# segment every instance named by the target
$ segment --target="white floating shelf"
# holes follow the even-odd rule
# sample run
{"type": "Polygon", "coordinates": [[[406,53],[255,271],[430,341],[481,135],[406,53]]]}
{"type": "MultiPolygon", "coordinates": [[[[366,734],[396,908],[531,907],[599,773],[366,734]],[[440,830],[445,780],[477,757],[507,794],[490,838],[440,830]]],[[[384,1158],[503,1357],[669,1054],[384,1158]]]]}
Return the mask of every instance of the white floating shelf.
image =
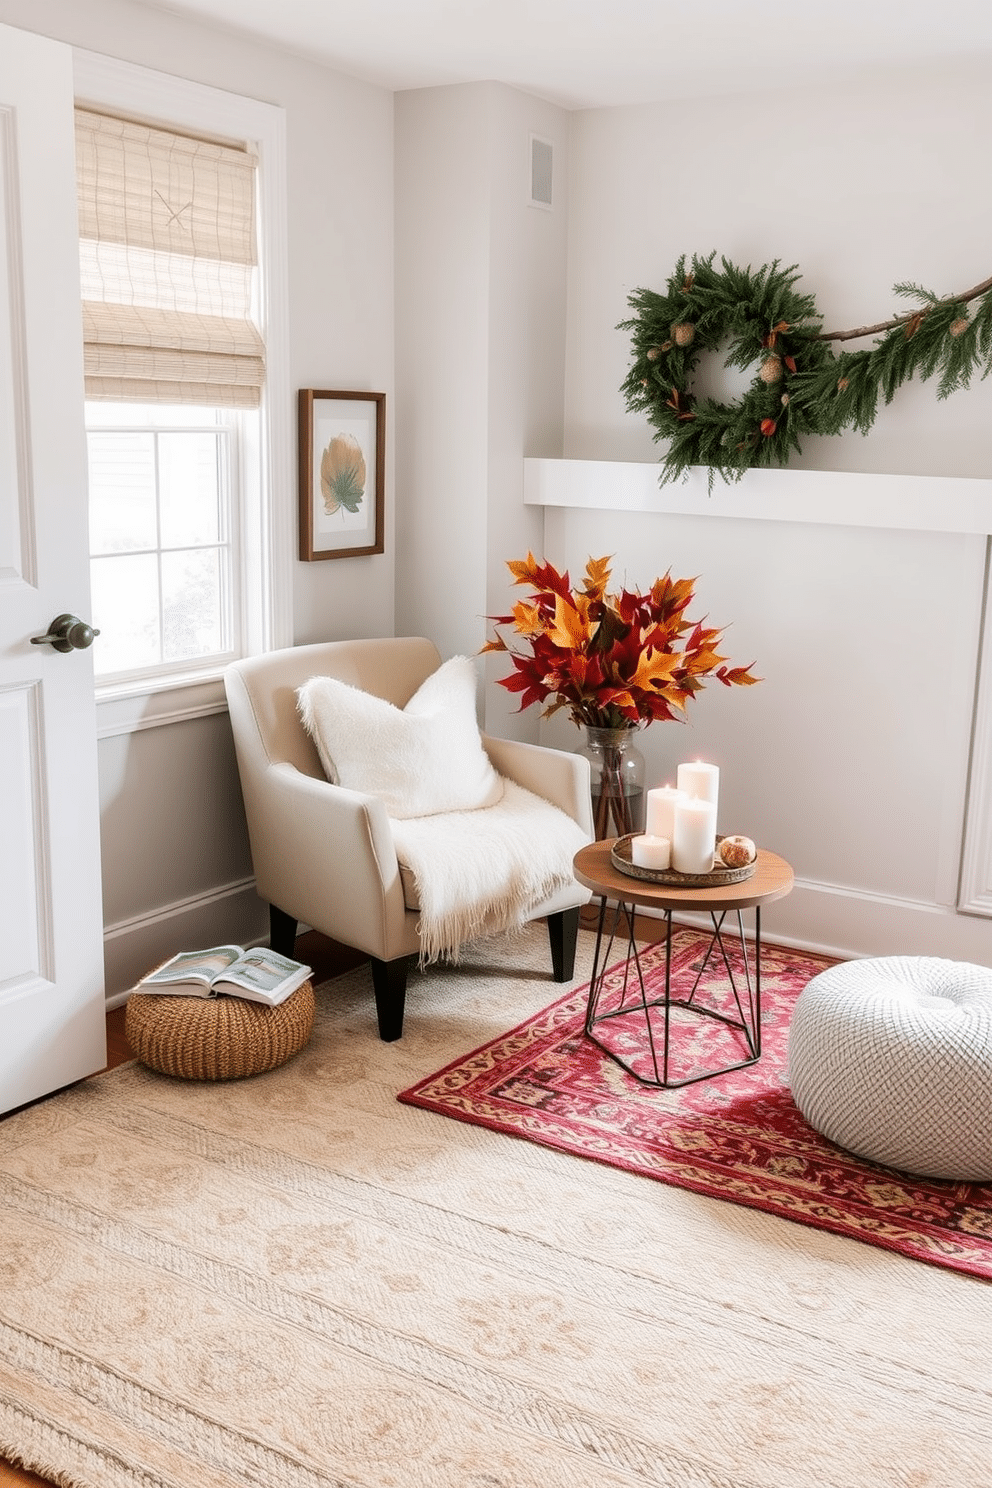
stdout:
{"type": "Polygon", "coordinates": [[[693,467],[684,481],[660,484],[658,463],[524,458],[524,503],[531,505],[676,514],[698,516],[980,534],[992,533],[992,480],[985,479],[780,469],[749,470],[739,483],[728,485],[717,475],[710,493],[708,469],[693,467]]]}

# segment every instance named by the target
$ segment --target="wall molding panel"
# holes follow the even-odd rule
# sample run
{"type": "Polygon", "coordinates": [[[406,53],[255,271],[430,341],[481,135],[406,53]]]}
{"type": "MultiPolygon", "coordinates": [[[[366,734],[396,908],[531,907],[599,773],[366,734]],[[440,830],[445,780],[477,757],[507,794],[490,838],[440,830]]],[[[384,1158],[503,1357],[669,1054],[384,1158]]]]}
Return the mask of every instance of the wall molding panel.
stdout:
{"type": "Polygon", "coordinates": [[[965,913],[992,917],[992,608],[989,603],[990,544],[986,557],[986,575],[981,650],[977,676],[975,717],[969,777],[969,787],[958,906],[965,913]]]}
{"type": "MultiPolygon", "coordinates": [[[[749,471],[735,486],[695,469],[684,482],[660,485],[657,463],[586,460],[524,459],[525,502],[545,509],[547,543],[558,561],[580,565],[598,534],[605,514],[617,514],[607,541],[624,556],[657,548],[660,567],[683,564],[726,598],[733,629],[759,638],[745,644],[769,679],[759,701],[715,718],[723,700],[697,704],[687,751],[709,750],[727,771],[728,809],[794,863],[798,877],[794,893],[768,911],[764,927],[772,939],[837,956],[925,954],[992,964],[987,921],[992,915],[992,621],[987,600],[992,504],[992,480],[799,470],[749,471]],[[745,737],[735,734],[737,716],[752,718],[745,737]],[[775,616],[780,608],[786,641],[777,645],[775,616]],[[734,581],[754,563],[755,585],[734,581]]],[[[670,745],[651,729],[640,746],[655,771],[670,745]]]]}

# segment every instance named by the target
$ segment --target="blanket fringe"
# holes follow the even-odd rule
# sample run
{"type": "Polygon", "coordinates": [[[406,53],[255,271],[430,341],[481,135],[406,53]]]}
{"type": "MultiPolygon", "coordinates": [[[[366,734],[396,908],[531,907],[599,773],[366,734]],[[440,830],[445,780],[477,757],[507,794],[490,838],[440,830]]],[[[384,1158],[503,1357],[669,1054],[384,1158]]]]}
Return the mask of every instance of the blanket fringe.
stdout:
{"type": "Polygon", "coordinates": [[[560,808],[506,779],[502,799],[491,807],[421,818],[390,820],[399,861],[413,873],[420,907],[420,966],[425,966],[443,957],[457,964],[460,947],[473,940],[521,929],[539,905],[574,882],[572,866],[575,853],[590,840],[584,830],[560,808]]]}

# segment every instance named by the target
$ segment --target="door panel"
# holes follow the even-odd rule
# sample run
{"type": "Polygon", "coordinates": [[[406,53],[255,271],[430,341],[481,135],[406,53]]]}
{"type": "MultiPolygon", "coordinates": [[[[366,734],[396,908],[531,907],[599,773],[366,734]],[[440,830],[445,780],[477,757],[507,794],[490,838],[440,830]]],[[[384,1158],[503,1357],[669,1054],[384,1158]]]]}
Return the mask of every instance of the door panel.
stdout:
{"type": "Polygon", "coordinates": [[[87,619],[89,602],[85,446],[73,139],[71,51],[58,43],[0,25],[0,858],[0,1111],[13,1108],[101,1068],[106,1061],[94,694],[90,653],[30,644],[57,615],[70,611],[87,619]]]}
{"type": "Polygon", "coordinates": [[[0,808],[0,841],[4,846],[0,859],[0,892],[8,925],[0,943],[0,995],[27,985],[31,979],[51,979],[50,944],[44,934],[40,906],[51,900],[47,885],[38,885],[38,872],[44,861],[44,807],[38,796],[39,780],[35,764],[39,749],[38,686],[31,684],[0,690],[0,779],[5,783],[0,808]]]}

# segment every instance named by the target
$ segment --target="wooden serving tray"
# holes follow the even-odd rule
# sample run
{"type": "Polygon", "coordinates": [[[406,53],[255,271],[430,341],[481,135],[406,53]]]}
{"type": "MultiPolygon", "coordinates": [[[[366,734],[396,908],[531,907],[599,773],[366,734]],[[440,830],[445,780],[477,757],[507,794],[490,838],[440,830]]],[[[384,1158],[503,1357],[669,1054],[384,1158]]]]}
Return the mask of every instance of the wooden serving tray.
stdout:
{"type": "Polygon", "coordinates": [[[731,867],[721,864],[707,873],[697,874],[685,874],[672,869],[661,870],[645,868],[633,863],[631,855],[631,841],[636,834],[629,834],[619,837],[611,848],[611,861],[619,872],[629,877],[663,885],[667,884],[684,888],[706,888],[742,882],[753,876],[757,866],[756,860],[741,867],[731,867]]]}

